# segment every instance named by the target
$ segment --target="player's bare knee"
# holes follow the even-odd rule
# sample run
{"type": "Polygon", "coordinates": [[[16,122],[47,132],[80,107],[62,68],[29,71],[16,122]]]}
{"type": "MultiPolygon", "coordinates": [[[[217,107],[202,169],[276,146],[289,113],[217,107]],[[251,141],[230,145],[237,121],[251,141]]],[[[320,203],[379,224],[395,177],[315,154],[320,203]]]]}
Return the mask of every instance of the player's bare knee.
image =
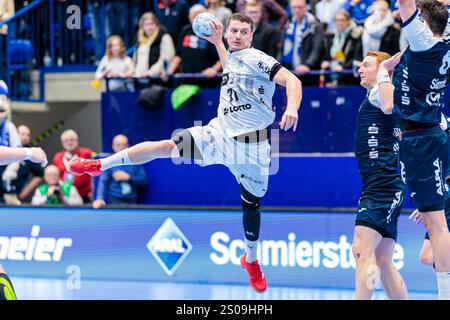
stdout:
{"type": "Polygon", "coordinates": [[[356,240],[353,244],[352,248],[352,252],[356,262],[359,263],[367,260],[371,258],[374,254],[375,253],[371,250],[367,249],[367,246],[366,246],[362,243],[356,240]]]}

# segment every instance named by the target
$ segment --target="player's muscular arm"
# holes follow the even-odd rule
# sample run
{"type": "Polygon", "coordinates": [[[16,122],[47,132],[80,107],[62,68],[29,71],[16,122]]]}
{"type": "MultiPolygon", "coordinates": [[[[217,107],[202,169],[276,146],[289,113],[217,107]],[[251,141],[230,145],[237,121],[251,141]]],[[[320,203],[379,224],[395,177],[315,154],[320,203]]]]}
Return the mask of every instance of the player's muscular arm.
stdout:
{"type": "Polygon", "coordinates": [[[4,147],[0,147],[0,165],[5,165],[9,164],[13,162],[20,161],[27,159],[33,162],[47,164],[47,158],[45,153],[42,149],[38,148],[18,148],[4,147]]]}
{"type": "Polygon", "coordinates": [[[287,103],[286,110],[284,114],[280,123],[280,128],[286,131],[293,127],[293,131],[296,131],[298,119],[298,110],[300,106],[302,98],[302,88],[301,81],[293,74],[283,67],[276,74],[273,78],[274,82],[282,86],[286,87],[287,103]]]}
{"type": "Polygon", "coordinates": [[[398,3],[400,15],[403,22],[407,21],[413,15],[417,9],[416,3],[415,0],[398,0],[398,3]]]}
{"type": "Polygon", "coordinates": [[[380,107],[383,113],[388,114],[392,114],[394,106],[394,97],[393,99],[394,90],[389,73],[391,71],[395,68],[400,61],[402,55],[403,54],[399,52],[390,58],[382,62],[378,68],[377,81],[379,88],[380,107]]]}
{"type": "Polygon", "coordinates": [[[223,26],[221,22],[217,20],[213,20],[212,22],[211,20],[211,25],[213,32],[213,34],[204,38],[214,44],[217,50],[220,60],[222,67],[222,69],[225,69],[227,58],[227,51],[223,42],[223,26]]]}

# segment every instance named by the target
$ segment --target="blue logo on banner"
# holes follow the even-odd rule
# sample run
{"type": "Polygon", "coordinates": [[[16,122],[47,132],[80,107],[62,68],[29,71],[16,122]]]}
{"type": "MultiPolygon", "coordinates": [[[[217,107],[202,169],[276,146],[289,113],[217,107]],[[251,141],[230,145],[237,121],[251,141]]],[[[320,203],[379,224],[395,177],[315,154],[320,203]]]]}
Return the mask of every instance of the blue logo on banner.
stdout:
{"type": "Polygon", "coordinates": [[[190,252],[193,249],[191,244],[171,218],[167,218],[163,224],[148,243],[147,248],[153,255],[164,270],[170,277],[173,274],[190,252]]]}

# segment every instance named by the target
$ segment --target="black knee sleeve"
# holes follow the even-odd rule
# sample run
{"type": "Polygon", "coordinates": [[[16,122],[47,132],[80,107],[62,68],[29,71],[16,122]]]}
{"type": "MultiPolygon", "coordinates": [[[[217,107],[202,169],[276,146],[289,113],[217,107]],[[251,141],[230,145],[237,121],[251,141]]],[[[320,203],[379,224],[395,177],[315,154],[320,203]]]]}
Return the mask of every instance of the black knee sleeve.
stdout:
{"type": "Polygon", "coordinates": [[[248,193],[246,194],[242,193],[243,225],[246,239],[251,241],[255,241],[259,239],[260,225],[261,217],[259,209],[260,207],[260,198],[254,196],[248,193]]]}

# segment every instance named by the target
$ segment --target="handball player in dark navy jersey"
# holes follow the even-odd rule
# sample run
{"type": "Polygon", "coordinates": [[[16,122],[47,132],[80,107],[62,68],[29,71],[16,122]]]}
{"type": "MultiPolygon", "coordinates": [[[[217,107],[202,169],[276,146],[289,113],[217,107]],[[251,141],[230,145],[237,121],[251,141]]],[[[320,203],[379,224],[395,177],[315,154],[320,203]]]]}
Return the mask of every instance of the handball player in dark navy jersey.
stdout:
{"type": "Polygon", "coordinates": [[[404,197],[405,186],[397,170],[398,164],[398,140],[399,134],[398,117],[392,114],[393,110],[393,96],[394,88],[391,81],[392,70],[400,62],[401,52],[392,57],[387,53],[370,51],[364,59],[359,70],[362,85],[369,91],[358,112],[355,139],[355,153],[363,185],[355,226],[355,231],[353,243],[353,252],[356,264],[356,299],[371,299],[375,285],[371,281],[375,274],[380,275],[386,293],[390,299],[408,299],[406,286],[392,259],[397,237],[397,223],[404,197]]]}

